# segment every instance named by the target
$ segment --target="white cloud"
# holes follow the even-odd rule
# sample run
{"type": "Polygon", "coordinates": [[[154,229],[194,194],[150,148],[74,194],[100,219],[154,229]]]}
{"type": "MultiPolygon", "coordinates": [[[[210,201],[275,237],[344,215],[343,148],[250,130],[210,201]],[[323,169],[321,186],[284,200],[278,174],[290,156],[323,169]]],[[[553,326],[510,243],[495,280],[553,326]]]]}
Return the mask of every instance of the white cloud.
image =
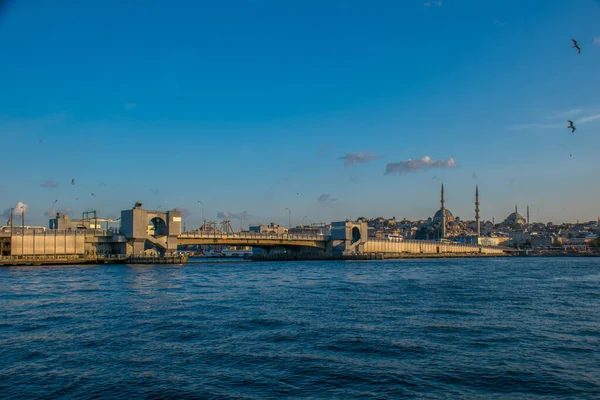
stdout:
{"type": "MultiPolygon", "coordinates": [[[[12,207],[12,215],[15,216],[22,216],[20,215],[25,214],[28,212],[29,206],[23,202],[19,201],[20,202],[16,203],[14,207],[12,207]]],[[[8,218],[11,214],[11,208],[8,208],[3,211],[3,216],[8,218]]]]}
{"type": "Polygon", "coordinates": [[[420,170],[436,168],[454,168],[458,166],[453,158],[438,161],[432,160],[429,156],[425,156],[420,159],[416,160],[411,159],[387,164],[385,174],[398,174],[414,172],[420,170]]]}
{"type": "Polygon", "coordinates": [[[429,7],[433,5],[438,5],[436,6],[440,7],[444,4],[443,3],[444,0],[435,0],[433,1],[428,1],[424,3],[425,8],[426,7],[429,7]]]}

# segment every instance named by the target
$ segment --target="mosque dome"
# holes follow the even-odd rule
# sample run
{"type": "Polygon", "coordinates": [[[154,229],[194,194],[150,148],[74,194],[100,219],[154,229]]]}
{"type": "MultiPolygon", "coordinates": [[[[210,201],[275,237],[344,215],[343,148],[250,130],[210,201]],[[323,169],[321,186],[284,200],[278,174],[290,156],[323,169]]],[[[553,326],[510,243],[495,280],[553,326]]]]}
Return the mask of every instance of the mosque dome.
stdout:
{"type": "Polygon", "coordinates": [[[512,213],[504,220],[504,224],[509,225],[516,225],[514,224],[525,225],[526,223],[526,219],[522,216],[515,210],[516,211],[512,213]]]}
{"type": "MultiPolygon", "coordinates": [[[[443,217],[442,210],[442,208],[435,213],[433,220],[436,223],[441,222],[443,217]]],[[[444,209],[445,218],[447,223],[451,221],[454,221],[455,219],[453,215],[448,209],[444,209]]]]}

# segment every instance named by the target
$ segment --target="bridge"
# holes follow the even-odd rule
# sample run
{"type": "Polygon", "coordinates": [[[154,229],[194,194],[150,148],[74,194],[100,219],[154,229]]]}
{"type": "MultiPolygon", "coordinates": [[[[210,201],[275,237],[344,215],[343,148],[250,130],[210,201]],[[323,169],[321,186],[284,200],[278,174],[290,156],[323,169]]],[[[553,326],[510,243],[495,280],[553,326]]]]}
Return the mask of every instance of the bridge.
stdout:
{"type": "Polygon", "coordinates": [[[331,239],[329,236],[321,235],[289,234],[280,234],[245,232],[225,232],[227,233],[194,231],[183,233],[177,236],[177,241],[178,245],[213,245],[246,246],[267,249],[275,247],[300,250],[301,249],[318,249],[322,251],[327,251],[331,239]]]}
{"type": "MultiPolygon", "coordinates": [[[[158,255],[168,257],[177,254],[179,245],[209,245],[246,246],[262,249],[270,255],[284,252],[296,256],[332,256],[349,257],[374,255],[392,258],[407,255],[440,256],[445,254],[460,255],[506,255],[512,252],[508,248],[448,242],[376,239],[368,236],[368,228],[366,223],[349,221],[333,222],[329,234],[305,234],[205,231],[181,232],[181,212],[174,210],[162,212],[146,210],[138,203],[133,209],[121,211],[121,228],[103,231],[88,228],[80,229],[65,225],[67,220],[61,220],[51,226],[59,228],[43,231],[13,228],[6,232],[0,232],[0,256],[15,256],[20,257],[33,256],[84,255],[90,256],[123,255],[124,257],[158,255]]],[[[98,223],[93,223],[95,229],[98,223]]]]}

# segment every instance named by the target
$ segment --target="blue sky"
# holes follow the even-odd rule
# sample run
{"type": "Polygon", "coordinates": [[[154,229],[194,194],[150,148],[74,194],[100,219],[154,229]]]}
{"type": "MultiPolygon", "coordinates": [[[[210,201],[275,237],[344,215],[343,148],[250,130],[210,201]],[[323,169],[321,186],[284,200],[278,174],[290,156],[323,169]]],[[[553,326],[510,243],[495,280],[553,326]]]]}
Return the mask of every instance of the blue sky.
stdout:
{"type": "Polygon", "coordinates": [[[207,219],[215,219],[218,212],[249,212],[248,222],[287,222],[286,206],[292,210],[293,223],[338,220],[362,215],[428,218],[439,206],[439,184],[444,181],[448,208],[466,220],[473,217],[473,186],[480,184],[483,218],[501,220],[518,204],[523,211],[529,202],[534,221],[591,220],[598,216],[600,127],[600,3],[593,1],[446,0],[427,4],[423,1],[279,1],[273,0],[171,1],[168,7],[152,1],[50,2],[40,0],[8,4],[0,18],[0,130],[4,176],[0,193],[0,212],[21,200],[29,205],[27,220],[42,224],[55,199],[59,210],[68,208],[75,217],[98,203],[101,214],[113,215],[141,200],[147,208],[186,207],[190,226],[199,223],[203,200],[207,219]],[[351,154],[375,155],[348,166],[341,157],[351,154]],[[579,56],[571,46],[570,38],[577,38],[583,50],[579,56]],[[573,135],[568,132],[566,119],[574,119],[577,129],[573,135]],[[403,172],[385,175],[388,164],[403,172]],[[407,163],[428,156],[430,163],[407,163]],[[328,201],[317,201],[322,194],[330,194],[328,201]]]}

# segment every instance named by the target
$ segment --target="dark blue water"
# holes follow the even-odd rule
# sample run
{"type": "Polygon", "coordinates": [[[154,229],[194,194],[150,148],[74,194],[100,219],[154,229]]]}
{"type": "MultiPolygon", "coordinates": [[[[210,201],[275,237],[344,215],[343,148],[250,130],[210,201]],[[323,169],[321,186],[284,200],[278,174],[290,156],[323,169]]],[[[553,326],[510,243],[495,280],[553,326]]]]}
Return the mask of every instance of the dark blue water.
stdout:
{"type": "Polygon", "coordinates": [[[180,266],[24,267],[0,269],[0,398],[69,398],[275,398],[283,396],[317,398],[397,398],[403,396],[426,398],[600,398],[600,258],[557,258],[553,259],[437,260],[362,262],[256,263],[209,263],[180,266]]]}

